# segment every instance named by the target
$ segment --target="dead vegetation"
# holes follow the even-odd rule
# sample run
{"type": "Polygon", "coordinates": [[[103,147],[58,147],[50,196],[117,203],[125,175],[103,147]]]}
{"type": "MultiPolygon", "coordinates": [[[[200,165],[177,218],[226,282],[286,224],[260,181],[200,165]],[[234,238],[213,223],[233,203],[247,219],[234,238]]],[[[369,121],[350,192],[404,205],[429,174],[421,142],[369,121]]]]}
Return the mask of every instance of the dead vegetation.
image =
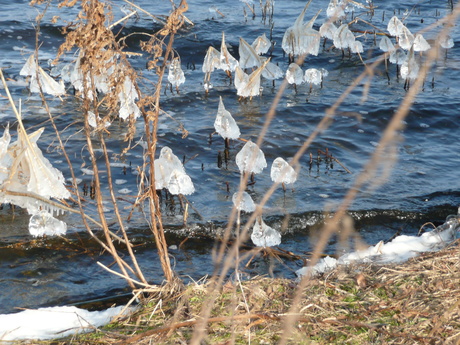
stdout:
{"type": "MultiPolygon", "coordinates": [[[[301,296],[297,320],[289,330],[284,326],[289,316],[289,310],[299,285],[293,280],[258,277],[242,283],[227,281],[220,290],[206,324],[206,334],[202,344],[275,344],[282,339],[288,344],[458,344],[460,340],[460,263],[458,241],[448,248],[436,253],[427,253],[402,264],[380,266],[376,264],[342,267],[307,282],[301,296]]],[[[213,290],[214,281],[210,280],[172,289],[167,287],[157,291],[154,296],[145,300],[138,311],[126,320],[121,320],[93,333],[78,336],[53,344],[189,344],[198,321],[201,310],[208,299],[208,292],[213,290]]]]}

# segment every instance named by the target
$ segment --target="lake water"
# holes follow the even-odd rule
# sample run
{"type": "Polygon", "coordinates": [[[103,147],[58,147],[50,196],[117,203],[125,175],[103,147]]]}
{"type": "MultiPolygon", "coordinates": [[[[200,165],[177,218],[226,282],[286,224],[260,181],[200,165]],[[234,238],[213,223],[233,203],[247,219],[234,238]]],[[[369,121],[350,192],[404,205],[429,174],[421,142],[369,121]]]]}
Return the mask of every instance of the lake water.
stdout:
{"type": "MultiPolygon", "coordinates": [[[[281,81],[262,80],[263,94],[250,100],[239,101],[235,89],[222,71],[213,72],[211,79],[214,88],[205,95],[201,68],[207,48],[211,45],[219,49],[224,30],[229,51],[237,57],[240,36],[250,43],[263,32],[275,42],[271,60],[286,70],[289,63],[280,46],[284,31],[292,24],[305,5],[305,1],[276,1],[272,25],[262,20],[257,2],[255,19],[244,3],[236,1],[222,2],[198,0],[189,2],[188,18],[195,23],[178,32],[174,47],[181,59],[186,78],[178,94],[166,91],[161,102],[162,109],[170,116],[161,116],[159,130],[159,147],[170,146],[178,157],[186,159],[186,170],[195,184],[196,192],[188,197],[195,210],[190,210],[187,229],[182,226],[182,213],[178,203],[164,205],[163,214],[170,245],[179,245],[185,238],[190,237],[179,249],[171,249],[171,255],[176,272],[187,281],[213,273],[212,252],[215,245],[216,229],[225,227],[232,205],[231,197],[238,187],[240,176],[234,157],[244,144],[239,141],[230,142],[230,161],[219,168],[218,154],[224,150],[223,140],[216,135],[210,140],[220,96],[240,127],[242,138],[256,141],[281,81]],[[189,132],[185,139],[179,129],[180,124],[189,132]]],[[[460,152],[458,148],[460,92],[459,36],[455,26],[451,34],[456,45],[442,55],[433,67],[399,134],[396,151],[383,157],[391,172],[383,185],[363,187],[350,209],[357,230],[368,244],[390,239],[395,233],[416,234],[425,222],[442,223],[449,214],[456,213],[460,200],[459,176],[460,152]]],[[[405,96],[404,81],[397,77],[395,65],[389,65],[389,80],[382,65],[377,68],[366,101],[361,102],[365,84],[358,85],[339,108],[329,127],[318,136],[301,159],[298,181],[284,193],[280,187],[264,208],[264,219],[271,227],[284,230],[281,248],[300,255],[308,253],[315,244],[315,230],[321,225],[324,210],[334,210],[352,185],[375,149],[383,131],[405,96]],[[316,163],[310,168],[310,152],[316,159],[317,151],[328,149],[351,173],[337,164],[316,163]]],[[[73,303],[124,293],[125,281],[102,270],[95,262],[111,263],[111,259],[88,237],[78,216],[67,214],[59,218],[68,223],[68,234],[63,238],[32,239],[28,232],[28,216],[26,211],[5,206],[0,211],[0,269],[1,277],[0,313],[13,312],[16,307],[34,307],[73,303]]],[[[256,183],[247,190],[257,203],[271,184],[269,169],[275,157],[292,158],[321,120],[325,112],[364,69],[359,57],[330,48],[332,42],[328,40],[317,57],[309,56],[302,68],[326,68],[329,72],[321,87],[315,85],[310,93],[307,84],[287,88],[276,110],[276,114],[262,145],[269,167],[256,177],[256,183]]],[[[25,127],[29,132],[42,126],[46,128],[38,143],[47,158],[69,178],[69,170],[56,145],[54,134],[38,96],[29,92],[20,70],[35,47],[34,19],[38,12],[25,1],[3,2],[0,17],[0,65],[4,70],[14,100],[21,100],[25,127]]],[[[451,3],[447,1],[405,2],[388,1],[378,6],[373,17],[356,7],[347,17],[358,16],[384,32],[391,15],[396,14],[400,18],[410,12],[405,23],[413,33],[426,28],[451,12],[451,3]]],[[[83,136],[76,132],[81,128],[83,119],[79,109],[80,103],[70,90],[62,100],[47,97],[66,143],[66,149],[83,184],[90,185],[92,177],[80,169],[90,163],[83,136]]],[[[59,10],[53,4],[44,18],[40,38],[40,65],[46,69],[63,40],[59,27],[76,16],[77,8],[59,10]],[[51,24],[51,17],[60,16],[56,24],[51,24]]],[[[146,275],[153,283],[161,283],[162,275],[151,234],[142,215],[137,213],[127,225],[138,246],[136,251],[146,275]]],[[[129,190],[127,194],[121,194],[120,207],[128,211],[137,189],[135,169],[142,163],[142,146],[137,146],[125,156],[113,161],[113,178],[126,181],[115,188],[129,190]]],[[[276,276],[295,277],[294,270],[302,265],[302,261],[287,261],[283,265],[259,258],[246,270],[250,274],[272,274],[276,276]]],[[[381,54],[372,34],[364,35],[358,31],[373,30],[371,26],[361,22],[352,27],[365,49],[362,58],[369,64],[381,54]]],[[[153,32],[160,27],[142,12],[138,18],[128,20],[122,34],[153,32]]],[[[131,63],[142,75],[141,88],[147,93],[153,91],[154,73],[145,69],[147,54],[132,59],[131,63]]],[[[125,145],[121,139],[126,130],[122,122],[114,122],[110,128],[109,148],[114,155],[119,154],[125,145]]],[[[0,121],[3,129],[10,122],[15,140],[15,118],[4,95],[4,90],[0,89],[0,121]]],[[[156,15],[168,15],[170,2],[141,0],[135,3],[156,15]]],[[[323,8],[313,28],[318,29],[324,21],[328,1],[313,1],[306,14],[306,21],[323,8]]],[[[142,37],[133,35],[126,50],[140,52],[137,44],[142,37]]],[[[113,5],[115,19],[123,18],[122,1],[115,1],[113,5]]],[[[423,34],[431,44],[439,27],[423,34]]],[[[327,252],[335,252],[337,239],[331,238],[327,252]]],[[[138,121],[137,141],[142,139],[142,121],[138,121]]],[[[64,59],[70,61],[74,58],[69,54],[64,59]]],[[[106,205],[110,220],[110,204],[106,205]]]]}

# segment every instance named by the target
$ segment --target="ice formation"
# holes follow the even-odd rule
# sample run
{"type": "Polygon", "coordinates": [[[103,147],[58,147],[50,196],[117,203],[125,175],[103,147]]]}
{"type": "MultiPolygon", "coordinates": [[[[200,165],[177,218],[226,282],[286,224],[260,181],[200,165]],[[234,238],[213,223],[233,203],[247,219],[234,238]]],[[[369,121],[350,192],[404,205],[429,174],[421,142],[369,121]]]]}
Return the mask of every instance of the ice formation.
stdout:
{"type": "Polygon", "coordinates": [[[319,14],[319,11],[308,23],[304,23],[304,19],[306,11],[311,1],[310,0],[306,5],[292,26],[287,29],[282,40],[282,48],[286,54],[293,56],[298,56],[304,54],[311,54],[316,56],[319,51],[320,37],[319,32],[312,28],[315,21],[319,14]]]}
{"type": "Polygon", "coordinates": [[[345,17],[346,16],[345,11],[346,4],[341,0],[331,0],[327,7],[326,14],[328,18],[332,18],[335,22],[336,21],[345,17]]]}
{"type": "Polygon", "coordinates": [[[251,239],[255,246],[260,247],[270,247],[279,245],[281,242],[281,234],[276,230],[270,227],[263,221],[262,217],[258,217],[255,222],[251,236],[251,239]]]}
{"type": "Polygon", "coordinates": [[[294,183],[297,179],[297,173],[292,166],[290,166],[283,158],[279,157],[273,161],[270,175],[273,182],[279,183],[290,184],[294,183]]]}
{"type": "Polygon", "coordinates": [[[359,41],[356,40],[351,44],[350,49],[352,53],[355,53],[359,54],[365,51],[364,50],[362,43],[359,41]]]}
{"type": "Polygon", "coordinates": [[[239,64],[240,68],[245,69],[256,67],[260,66],[261,62],[260,61],[259,56],[252,46],[251,46],[241,37],[240,36],[239,47],[239,64]]]}
{"type": "Polygon", "coordinates": [[[22,68],[20,72],[20,76],[30,76],[30,90],[32,93],[36,93],[40,92],[40,85],[42,88],[43,92],[55,96],[65,95],[65,88],[64,83],[62,80],[58,83],[52,78],[36,63],[35,56],[31,55],[28,59],[25,64],[22,68]]]}
{"type": "Polygon", "coordinates": [[[321,37],[324,37],[333,40],[334,34],[337,29],[337,27],[331,22],[326,22],[322,24],[319,30],[321,37]]]}
{"type": "Polygon", "coordinates": [[[202,67],[202,69],[203,73],[208,74],[209,74],[215,70],[220,68],[220,52],[216,49],[214,47],[210,46],[207,51],[202,67]]]}
{"type": "Polygon", "coordinates": [[[379,43],[379,47],[382,51],[387,52],[391,52],[395,50],[395,46],[387,36],[383,36],[379,43]]]}
{"type": "Polygon", "coordinates": [[[309,267],[304,267],[296,271],[298,276],[322,273],[334,268],[338,265],[357,263],[369,263],[374,262],[379,264],[403,262],[411,258],[416,256],[420,253],[440,250],[459,236],[460,226],[460,219],[458,214],[447,218],[445,223],[430,232],[426,232],[419,236],[412,236],[404,235],[398,236],[388,243],[380,242],[374,246],[371,246],[366,249],[346,254],[341,256],[337,259],[329,257],[320,259],[316,265],[309,267]]]}
{"type": "Polygon", "coordinates": [[[387,29],[390,34],[390,35],[398,37],[402,34],[404,25],[396,16],[393,16],[390,20],[387,26],[387,29]]]}
{"type": "Polygon", "coordinates": [[[256,208],[256,206],[253,200],[249,194],[247,192],[243,191],[240,195],[238,192],[234,193],[232,197],[232,201],[237,210],[243,211],[246,212],[254,212],[256,208]]]}
{"type": "Polygon", "coordinates": [[[50,200],[51,198],[62,199],[70,197],[70,192],[66,189],[64,177],[60,171],[52,166],[48,159],[44,157],[40,149],[36,143],[45,128],[42,128],[29,135],[25,132],[21,120],[17,119],[20,123],[18,130],[18,140],[10,145],[10,136],[8,126],[4,132],[0,144],[0,203],[10,203],[27,209],[30,214],[36,214],[42,209],[48,209],[59,214],[59,210],[43,201],[39,198],[50,200]]]}
{"type": "Polygon", "coordinates": [[[289,84],[300,85],[304,80],[304,74],[300,66],[295,63],[291,63],[288,67],[288,69],[286,72],[286,78],[289,84]]]}
{"type": "Polygon", "coordinates": [[[123,312],[124,306],[120,306],[100,311],[90,311],[71,306],[61,306],[59,307],[54,307],[35,309],[29,309],[17,313],[0,315],[0,341],[10,341],[30,339],[36,340],[37,339],[43,340],[64,337],[79,333],[91,331],[110,322],[116,316],[123,312]]]}
{"type": "Polygon", "coordinates": [[[236,156],[236,163],[239,169],[242,174],[245,172],[259,174],[267,165],[264,153],[256,144],[249,140],[238,153],[236,156]]]}
{"type": "Polygon", "coordinates": [[[255,70],[248,76],[239,66],[236,67],[235,72],[235,79],[234,83],[237,90],[237,95],[243,97],[249,97],[251,98],[260,94],[261,90],[260,84],[261,74],[266,65],[269,63],[269,58],[259,67],[255,70]]]}
{"type": "Polygon", "coordinates": [[[399,45],[402,49],[407,50],[411,49],[412,46],[414,42],[414,36],[407,27],[403,26],[402,31],[402,33],[398,36],[399,38],[399,45]]]}
{"type": "Polygon", "coordinates": [[[400,71],[401,76],[403,79],[414,80],[418,77],[419,73],[419,67],[418,63],[415,58],[414,52],[414,48],[412,47],[409,52],[407,56],[407,59],[402,63],[400,71]]]}
{"type": "Polygon", "coordinates": [[[96,120],[96,116],[93,112],[89,111],[88,112],[88,123],[91,127],[96,128],[98,127],[98,122],[101,122],[101,125],[106,128],[110,126],[111,124],[111,122],[107,121],[102,122],[101,118],[98,115],[96,120]]]}
{"type": "Polygon", "coordinates": [[[192,181],[190,177],[182,170],[174,169],[171,174],[169,182],[167,188],[171,194],[176,195],[180,194],[185,195],[189,195],[194,193],[195,189],[192,181]]]}
{"type": "Polygon", "coordinates": [[[169,83],[173,86],[177,88],[182,84],[185,82],[185,76],[183,71],[181,68],[181,64],[179,58],[174,58],[169,66],[168,79],[169,83]]]}
{"type": "Polygon", "coordinates": [[[401,65],[406,61],[407,57],[406,53],[400,48],[398,48],[391,52],[390,56],[389,61],[394,64],[401,65]]]}
{"type": "Polygon", "coordinates": [[[430,45],[421,34],[416,34],[413,44],[414,48],[414,51],[419,51],[421,52],[429,50],[431,47],[430,45]]]}
{"type": "Polygon", "coordinates": [[[454,42],[452,38],[448,35],[444,35],[440,37],[440,43],[441,47],[445,49],[449,49],[453,47],[454,46],[454,42]]]}
{"type": "Polygon", "coordinates": [[[334,32],[333,39],[333,43],[336,48],[340,49],[351,48],[353,44],[355,41],[355,37],[348,27],[348,24],[343,24],[334,32]]]}
{"type": "Polygon", "coordinates": [[[133,82],[129,76],[125,76],[124,82],[123,82],[121,91],[119,92],[118,97],[120,105],[119,116],[121,119],[125,120],[132,115],[136,120],[141,114],[140,110],[135,102],[136,99],[139,99],[139,96],[133,82]]]}
{"type": "Polygon", "coordinates": [[[225,139],[238,139],[241,133],[238,126],[236,122],[230,113],[225,109],[221,95],[220,98],[217,115],[214,123],[214,127],[217,133],[225,139]]]}
{"type": "Polygon", "coordinates": [[[251,45],[255,52],[259,55],[266,54],[270,48],[271,47],[271,43],[266,36],[265,33],[262,35],[257,37],[251,45]]]}
{"type": "Polygon", "coordinates": [[[325,73],[321,70],[319,70],[314,68],[310,68],[305,71],[304,76],[304,81],[309,84],[318,85],[323,81],[323,76],[325,76],[329,73],[325,70],[324,69],[325,73]]]}
{"type": "Polygon", "coordinates": [[[161,149],[159,158],[155,160],[154,164],[155,174],[155,186],[156,190],[165,188],[169,190],[170,193],[175,195],[180,194],[186,195],[191,194],[195,191],[193,183],[190,177],[186,173],[182,163],[169,147],[166,146],[161,149]]]}
{"type": "Polygon", "coordinates": [[[235,71],[236,67],[238,66],[238,62],[228,51],[225,41],[225,35],[223,31],[222,36],[222,38],[220,54],[220,64],[218,68],[219,68],[227,72],[231,72],[235,71]]]}
{"type": "MultiPolygon", "coordinates": [[[[268,61],[265,66],[265,67],[262,71],[262,76],[267,79],[272,80],[278,79],[283,77],[285,75],[284,74],[280,67],[270,61],[268,61]]],[[[264,64],[267,60],[265,57],[260,57],[261,64],[264,64]]]]}
{"type": "Polygon", "coordinates": [[[66,223],[53,217],[49,212],[45,211],[41,211],[32,215],[29,221],[29,230],[30,234],[36,237],[45,236],[65,235],[67,228],[66,223]]]}

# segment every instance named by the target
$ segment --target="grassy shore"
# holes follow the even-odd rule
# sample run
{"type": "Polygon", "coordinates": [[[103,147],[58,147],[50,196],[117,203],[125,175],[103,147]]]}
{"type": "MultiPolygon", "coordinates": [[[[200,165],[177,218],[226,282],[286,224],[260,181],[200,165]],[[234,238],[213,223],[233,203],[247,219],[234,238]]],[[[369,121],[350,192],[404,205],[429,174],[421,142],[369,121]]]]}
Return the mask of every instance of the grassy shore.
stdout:
{"type": "Polygon", "coordinates": [[[306,282],[299,293],[299,283],[291,280],[260,277],[239,283],[228,282],[219,289],[214,304],[209,298],[213,289],[213,280],[182,286],[178,285],[161,288],[144,301],[142,307],[128,318],[120,320],[94,332],[52,342],[41,342],[54,345],[75,344],[189,344],[194,334],[202,328],[207,332],[199,344],[275,344],[283,340],[288,344],[460,344],[460,272],[459,241],[438,253],[427,253],[402,264],[381,266],[376,264],[342,267],[306,282]],[[204,328],[198,323],[203,307],[212,303],[213,307],[204,328]],[[294,302],[296,294],[299,299],[294,302]]]}

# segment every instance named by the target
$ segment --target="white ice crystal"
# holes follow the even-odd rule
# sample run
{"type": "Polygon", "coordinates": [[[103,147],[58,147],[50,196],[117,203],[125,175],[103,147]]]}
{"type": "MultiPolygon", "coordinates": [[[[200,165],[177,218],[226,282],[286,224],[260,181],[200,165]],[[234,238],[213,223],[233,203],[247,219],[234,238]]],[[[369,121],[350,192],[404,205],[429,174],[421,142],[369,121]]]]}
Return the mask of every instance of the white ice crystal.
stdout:
{"type": "Polygon", "coordinates": [[[9,144],[10,138],[8,127],[4,132],[0,144],[0,203],[10,203],[27,209],[30,214],[34,214],[43,208],[58,212],[54,207],[39,199],[48,199],[52,198],[63,199],[70,197],[70,192],[66,189],[64,177],[60,171],[52,166],[48,159],[45,158],[36,143],[40,137],[44,129],[44,127],[29,135],[24,130],[20,119],[20,123],[18,134],[18,138],[16,142],[9,144]]]}
{"type": "Polygon", "coordinates": [[[62,79],[59,83],[52,78],[36,63],[35,56],[31,55],[26,62],[26,63],[20,71],[20,75],[25,76],[30,76],[30,90],[32,93],[36,93],[40,92],[40,85],[43,91],[43,92],[54,96],[65,95],[65,87],[62,79]]]}
{"type": "Polygon", "coordinates": [[[220,97],[217,115],[214,123],[214,127],[217,133],[221,135],[225,139],[238,139],[241,133],[238,126],[236,122],[230,113],[226,110],[221,96],[220,97]]]}
{"type": "Polygon", "coordinates": [[[408,54],[406,59],[401,66],[400,73],[402,78],[405,79],[414,80],[418,77],[419,73],[419,65],[415,58],[414,52],[414,48],[411,48],[408,54]]]}
{"type": "Polygon", "coordinates": [[[169,147],[165,146],[160,152],[159,158],[155,160],[154,164],[155,174],[155,189],[160,189],[167,188],[171,194],[175,195],[180,194],[187,195],[191,194],[195,191],[193,183],[190,177],[186,173],[182,163],[169,147]]]}
{"type": "Polygon", "coordinates": [[[429,50],[431,47],[430,45],[421,34],[416,34],[413,44],[414,48],[414,51],[419,51],[421,52],[429,50]]]}
{"type": "Polygon", "coordinates": [[[259,148],[256,144],[249,140],[238,153],[236,156],[236,163],[241,173],[247,172],[248,173],[253,173],[257,174],[261,172],[267,165],[263,151],[259,148]]]}
{"type": "Polygon", "coordinates": [[[249,194],[247,192],[243,191],[240,195],[238,192],[234,193],[232,197],[232,201],[237,210],[243,211],[246,212],[254,212],[256,208],[256,206],[253,200],[249,194]]]}
{"type": "Polygon", "coordinates": [[[36,237],[43,236],[50,236],[65,235],[67,228],[66,223],[53,217],[49,212],[45,211],[40,211],[37,213],[32,215],[29,221],[29,231],[31,235],[36,237]]]}
{"type": "Polygon", "coordinates": [[[276,230],[272,228],[265,224],[262,218],[259,216],[255,222],[251,236],[251,239],[255,246],[260,247],[270,247],[279,245],[281,242],[281,234],[276,230]]]}
{"type": "Polygon", "coordinates": [[[288,67],[287,71],[286,72],[286,78],[289,84],[299,85],[303,83],[304,79],[304,74],[300,66],[295,63],[291,63],[288,67]]]}
{"type": "Polygon", "coordinates": [[[317,85],[321,84],[321,83],[323,79],[323,75],[322,71],[315,68],[310,68],[305,71],[304,77],[304,81],[309,84],[317,85]]]}
{"type": "Polygon", "coordinates": [[[397,49],[391,52],[390,56],[389,61],[394,64],[401,65],[406,61],[407,57],[406,53],[400,48],[397,48],[397,49]]]}
{"type": "Polygon", "coordinates": [[[282,48],[285,52],[287,54],[294,56],[298,56],[304,54],[311,54],[316,56],[318,54],[320,41],[320,36],[319,32],[313,29],[314,22],[319,14],[319,12],[307,23],[303,23],[306,11],[311,1],[309,1],[304,8],[292,26],[286,30],[282,40],[282,48]]]}
{"type": "Polygon", "coordinates": [[[343,24],[334,32],[333,39],[333,43],[336,48],[340,49],[351,48],[353,44],[355,41],[355,37],[348,27],[348,24],[343,24]]]}
{"type": "Polygon", "coordinates": [[[393,16],[390,20],[387,26],[387,29],[390,34],[390,35],[399,37],[402,34],[404,25],[396,16],[393,16]]]}
{"type": "Polygon", "coordinates": [[[255,52],[259,55],[261,55],[267,53],[271,46],[271,43],[266,36],[265,33],[262,35],[257,37],[251,45],[255,52]]]}
{"type": "Polygon", "coordinates": [[[169,66],[168,79],[169,83],[173,86],[177,88],[178,87],[185,82],[185,76],[183,70],[182,70],[180,61],[178,58],[174,58],[169,66]]]}
{"type": "Polygon", "coordinates": [[[255,70],[248,76],[239,66],[236,67],[235,72],[235,86],[237,90],[237,95],[243,97],[252,97],[260,95],[261,91],[260,83],[261,79],[261,74],[263,70],[269,62],[269,58],[259,67],[255,70]]]}
{"type": "Polygon", "coordinates": [[[231,72],[235,70],[238,65],[238,61],[229,53],[225,42],[225,35],[223,31],[222,36],[222,38],[220,54],[220,63],[219,68],[225,71],[227,71],[231,72]]]}
{"type": "Polygon", "coordinates": [[[119,92],[118,97],[120,104],[119,117],[124,120],[128,119],[128,117],[132,115],[136,120],[141,114],[140,110],[135,102],[135,100],[139,98],[138,92],[135,88],[134,84],[129,76],[126,76],[122,85],[122,90],[119,92]]]}
{"type": "Polygon", "coordinates": [[[297,275],[301,276],[306,275],[312,275],[325,272],[336,267],[337,265],[350,264],[355,262],[362,263],[376,262],[381,264],[403,262],[423,252],[427,252],[436,251],[444,247],[457,238],[460,230],[459,215],[447,217],[446,222],[431,232],[426,232],[419,236],[413,236],[403,235],[395,237],[392,241],[385,243],[381,241],[375,245],[368,248],[345,254],[336,259],[328,257],[319,260],[315,266],[311,267],[304,267],[296,271],[297,275]]]}
{"type": "Polygon", "coordinates": [[[333,40],[333,36],[337,28],[332,22],[326,22],[322,24],[319,30],[321,37],[324,37],[333,40]]]}
{"type": "Polygon", "coordinates": [[[244,39],[240,37],[239,46],[239,64],[240,68],[245,69],[260,66],[261,62],[259,58],[259,56],[252,46],[249,45],[244,39]]]}
{"type": "Polygon", "coordinates": [[[288,164],[283,158],[279,157],[273,161],[270,175],[273,182],[288,184],[294,183],[297,179],[297,174],[293,167],[288,164]]]}
{"type": "Polygon", "coordinates": [[[407,27],[403,26],[401,34],[397,37],[399,37],[399,44],[402,49],[407,50],[411,49],[412,46],[414,42],[414,36],[407,27]]]}
{"type": "Polygon", "coordinates": [[[176,195],[180,194],[185,195],[189,195],[194,193],[195,189],[192,181],[190,177],[182,170],[174,169],[171,174],[169,182],[167,188],[171,194],[176,195]]]}
{"type": "Polygon", "coordinates": [[[379,43],[379,47],[382,51],[387,52],[391,52],[395,50],[395,46],[387,36],[383,36],[379,43]]]}

